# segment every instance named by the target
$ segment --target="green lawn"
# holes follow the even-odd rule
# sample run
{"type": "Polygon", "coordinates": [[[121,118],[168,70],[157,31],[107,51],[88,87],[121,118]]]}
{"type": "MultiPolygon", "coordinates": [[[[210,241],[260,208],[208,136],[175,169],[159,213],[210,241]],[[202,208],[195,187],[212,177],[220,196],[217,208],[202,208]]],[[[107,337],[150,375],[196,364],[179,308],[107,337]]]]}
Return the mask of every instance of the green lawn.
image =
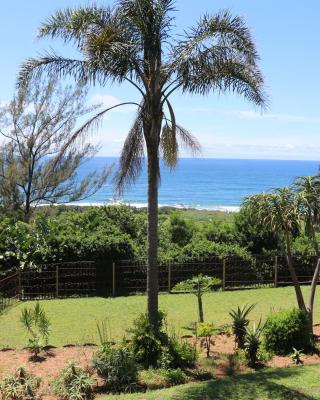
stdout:
{"type": "Polygon", "coordinates": [[[304,367],[295,367],[283,369],[271,369],[254,373],[250,373],[232,378],[228,378],[216,381],[215,380],[178,386],[165,390],[161,390],[140,394],[105,396],[98,397],[97,400],[180,400],[287,400],[303,400],[320,399],[320,370],[319,366],[306,366],[304,367]]]}
{"type": "MultiPolygon", "coordinates": [[[[129,297],[107,298],[90,298],[40,301],[52,323],[52,333],[50,339],[51,344],[57,346],[68,344],[82,344],[88,342],[97,342],[96,329],[96,321],[108,317],[110,324],[112,337],[116,339],[121,337],[130,326],[133,318],[146,309],[146,298],[143,294],[129,297]]],[[[267,316],[272,309],[288,308],[295,305],[295,297],[293,288],[289,288],[245,290],[211,293],[204,296],[204,305],[205,319],[219,325],[229,322],[228,312],[232,307],[246,303],[258,303],[252,314],[252,318],[256,321],[267,316]]],[[[174,329],[177,334],[182,334],[188,332],[182,328],[197,319],[196,299],[194,295],[160,294],[160,307],[167,312],[169,329],[174,329]]],[[[19,348],[26,346],[26,337],[19,321],[20,314],[23,307],[33,306],[35,302],[25,302],[17,305],[0,318],[0,348],[5,347],[19,348]]],[[[318,291],[315,301],[315,322],[320,322],[320,292],[318,291]]],[[[307,295],[309,289],[305,288],[303,292],[307,295]]]]}

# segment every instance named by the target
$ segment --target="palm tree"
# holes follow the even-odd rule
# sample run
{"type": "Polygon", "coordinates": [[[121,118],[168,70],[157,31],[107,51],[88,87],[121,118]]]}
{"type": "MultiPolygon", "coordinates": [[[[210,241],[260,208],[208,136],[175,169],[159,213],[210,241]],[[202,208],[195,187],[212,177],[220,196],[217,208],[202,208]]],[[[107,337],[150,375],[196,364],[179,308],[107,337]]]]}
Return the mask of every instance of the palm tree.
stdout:
{"type": "MultiPolygon", "coordinates": [[[[307,235],[315,235],[315,221],[319,222],[318,217],[320,208],[320,204],[316,206],[314,194],[310,189],[310,181],[307,179],[298,179],[298,185],[299,189],[287,187],[279,189],[275,189],[272,193],[264,193],[248,197],[243,204],[253,219],[259,226],[263,227],[278,235],[284,246],[287,260],[287,264],[294,287],[297,299],[298,307],[308,315],[310,327],[310,332],[312,335],[313,315],[313,307],[316,288],[320,267],[320,259],[318,259],[310,289],[310,297],[307,305],[306,305],[295,269],[292,251],[292,242],[295,235],[304,229],[307,235]],[[304,185],[308,193],[302,191],[302,184],[304,185]]],[[[312,240],[316,241],[315,236],[312,240]]]]}
{"type": "Polygon", "coordinates": [[[74,45],[80,54],[79,59],[65,58],[52,51],[39,58],[30,58],[23,64],[19,76],[19,83],[23,85],[31,76],[38,76],[44,72],[52,76],[69,77],[88,84],[129,83],[139,92],[141,99],[140,103],[131,102],[119,104],[102,111],[74,135],[73,140],[86,133],[104,114],[112,109],[129,103],[137,105],[137,117],[126,138],[120,158],[120,164],[116,179],[116,188],[120,193],[127,184],[132,184],[141,171],[145,148],[147,157],[148,213],[148,270],[147,283],[149,320],[156,328],[158,316],[158,269],[157,265],[158,213],[159,158],[162,156],[165,163],[173,168],[177,162],[179,142],[196,152],[200,149],[198,143],[188,131],[177,124],[173,107],[170,102],[171,95],[179,90],[183,93],[206,95],[211,91],[220,93],[235,92],[259,107],[265,106],[265,96],[263,92],[263,78],[257,64],[258,57],[255,45],[243,19],[224,11],[212,16],[204,15],[194,27],[185,32],[183,36],[173,36],[171,29],[173,21],[174,0],[118,0],[113,8],[94,5],[57,11],[40,26],[38,37],[60,38],[66,43],[74,45]]]}

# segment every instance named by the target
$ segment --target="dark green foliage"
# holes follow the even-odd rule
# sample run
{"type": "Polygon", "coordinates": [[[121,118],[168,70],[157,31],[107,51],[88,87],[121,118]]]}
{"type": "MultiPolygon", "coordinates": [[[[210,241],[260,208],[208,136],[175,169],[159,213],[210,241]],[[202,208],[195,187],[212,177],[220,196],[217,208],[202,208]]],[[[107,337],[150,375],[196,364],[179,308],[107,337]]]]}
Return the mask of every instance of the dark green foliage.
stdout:
{"type": "Polygon", "coordinates": [[[229,314],[231,316],[232,320],[232,329],[233,333],[235,336],[235,341],[239,349],[244,349],[245,339],[246,333],[246,329],[249,323],[248,315],[252,310],[255,306],[255,304],[251,304],[253,305],[247,305],[249,306],[244,305],[241,307],[238,306],[237,308],[230,311],[229,314]]]}
{"type": "Polygon", "coordinates": [[[198,355],[196,349],[187,343],[179,339],[174,335],[169,337],[165,329],[165,314],[160,310],[158,320],[158,328],[156,331],[149,322],[146,314],[142,314],[134,321],[133,326],[129,331],[131,335],[130,347],[137,362],[146,368],[153,367],[158,367],[167,369],[170,368],[172,369],[190,367],[194,365],[198,355]]]}
{"type": "Polygon", "coordinates": [[[114,347],[109,344],[104,344],[97,352],[94,356],[93,361],[93,366],[104,380],[107,390],[115,392],[130,392],[135,391],[138,380],[138,369],[134,355],[130,349],[126,346],[114,347]]]}
{"type": "Polygon", "coordinates": [[[172,213],[169,218],[169,232],[172,243],[176,244],[179,246],[183,246],[190,242],[191,239],[193,235],[193,228],[192,224],[188,220],[184,219],[176,213],[172,213]]]}
{"type": "Polygon", "coordinates": [[[264,329],[264,346],[267,351],[282,355],[290,354],[293,347],[307,351],[311,349],[312,345],[311,339],[309,331],[308,320],[307,314],[301,310],[295,308],[290,310],[284,310],[280,312],[271,314],[267,319],[264,329]]]}
{"type": "Polygon", "coordinates": [[[193,346],[187,342],[179,339],[175,336],[171,336],[169,339],[168,349],[168,353],[171,357],[172,362],[170,366],[175,368],[180,367],[180,368],[193,367],[198,357],[196,346],[193,346]]]}
{"type": "Polygon", "coordinates": [[[80,367],[71,362],[61,371],[59,375],[53,383],[53,388],[55,393],[60,399],[69,400],[89,400],[93,399],[94,395],[93,389],[95,384],[95,381],[91,375],[80,367]]]}
{"type": "Polygon", "coordinates": [[[150,323],[147,314],[142,314],[134,321],[133,326],[129,331],[131,335],[131,345],[134,356],[137,362],[141,364],[145,367],[155,367],[157,366],[161,355],[163,351],[169,345],[169,339],[164,327],[165,319],[165,314],[160,311],[158,314],[158,329],[154,329],[150,323]]]}
{"type": "Polygon", "coordinates": [[[253,254],[260,254],[266,252],[281,252],[281,248],[279,240],[276,234],[272,232],[268,229],[264,229],[264,227],[257,224],[252,217],[250,212],[247,208],[243,207],[235,216],[235,236],[237,237],[237,241],[240,246],[245,247],[253,254]]]}
{"type": "Polygon", "coordinates": [[[253,368],[256,364],[258,356],[258,353],[259,347],[261,343],[261,336],[263,329],[261,325],[261,321],[256,325],[255,325],[251,328],[247,327],[246,330],[245,342],[244,345],[248,360],[248,365],[253,368]]]}
{"type": "Polygon", "coordinates": [[[38,398],[37,393],[41,381],[42,380],[27,372],[24,367],[19,367],[14,374],[6,375],[0,383],[0,400],[34,400],[38,398]]]}

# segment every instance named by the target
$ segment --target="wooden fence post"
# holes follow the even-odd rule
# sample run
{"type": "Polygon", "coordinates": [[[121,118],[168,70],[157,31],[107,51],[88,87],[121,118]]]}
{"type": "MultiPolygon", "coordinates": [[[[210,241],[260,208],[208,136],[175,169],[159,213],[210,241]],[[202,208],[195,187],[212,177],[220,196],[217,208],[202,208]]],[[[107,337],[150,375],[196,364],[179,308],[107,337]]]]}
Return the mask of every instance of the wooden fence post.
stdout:
{"type": "Polygon", "coordinates": [[[170,294],[171,290],[171,262],[169,262],[168,267],[168,291],[170,294]]]}
{"type": "Polygon", "coordinates": [[[275,256],[274,267],[274,287],[276,288],[278,285],[278,256],[275,256]]]}
{"type": "Polygon", "coordinates": [[[22,300],[22,291],[21,276],[21,272],[19,268],[18,273],[18,287],[19,285],[18,294],[18,299],[21,300],[22,300]]]}
{"type": "Polygon", "coordinates": [[[56,298],[60,297],[59,296],[59,267],[60,266],[56,265],[56,298]]]}
{"type": "Polygon", "coordinates": [[[222,277],[222,289],[225,290],[226,284],[226,260],[224,257],[223,262],[222,277]]]}
{"type": "Polygon", "coordinates": [[[116,273],[115,262],[113,262],[112,265],[112,296],[115,297],[116,291],[116,273]]]}

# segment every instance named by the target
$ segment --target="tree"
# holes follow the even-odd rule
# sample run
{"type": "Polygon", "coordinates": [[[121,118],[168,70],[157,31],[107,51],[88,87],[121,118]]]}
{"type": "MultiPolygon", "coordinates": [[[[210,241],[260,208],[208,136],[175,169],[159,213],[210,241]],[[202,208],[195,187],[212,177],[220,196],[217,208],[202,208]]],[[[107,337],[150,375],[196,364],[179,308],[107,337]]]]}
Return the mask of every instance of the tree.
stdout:
{"type": "Polygon", "coordinates": [[[310,332],[312,335],[313,311],[313,305],[320,267],[320,257],[318,260],[311,285],[308,305],[306,305],[295,269],[292,251],[292,245],[293,239],[296,234],[305,230],[306,234],[311,236],[316,244],[315,235],[320,204],[317,206],[311,199],[312,192],[308,189],[300,190],[304,181],[308,186],[308,180],[299,180],[299,191],[294,187],[288,187],[279,189],[275,189],[272,193],[264,193],[251,196],[245,200],[243,206],[250,214],[253,219],[262,227],[278,235],[279,239],[283,246],[286,255],[288,267],[295,291],[299,309],[303,310],[308,316],[310,324],[310,332]],[[304,190],[308,191],[305,194],[304,190]]]}
{"type": "Polygon", "coordinates": [[[173,291],[179,291],[192,293],[196,295],[198,303],[198,321],[203,324],[204,320],[203,305],[202,299],[203,295],[208,292],[218,288],[222,284],[221,280],[217,278],[200,274],[184,281],[180,282],[174,286],[173,291]]]}
{"type": "Polygon", "coordinates": [[[66,58],[53,52],[47,53],[42,57],[28,59],[21,68],[19,79],[21,86],[32,76],[38,76],[44,72],[52,76],[73,77],[78,81],[105,86],[108,82],[129,83],[136,89],[141,97],[141,102],[127,102],[110,107],[99,113],[89,123],[84,125],[72,139],[84,134],[90,127],[112,109],[129,103],[137,105],[137,115],[125,141],[120,158],[120,165],[116,180],[116,189],[121,192],[127,184],[132,184],[141,171],[145,148],[147,157],[148,247],[148,272],[147,276],[148,314],[153,327],[157,327],[158,309],[158,267],[157,260],[158,238],[158,191],[160,171],[159,162],[160,155],[169,167],[173,168],[177,162],[179,142],[188,147],[194,152],[199,151],[199,144],[188,131],[177,124],[173,107],[169,100],[171,95],[179,90],[183,93],[206,95],[211,91],[222,93],[235,92],[259,107],[265,105],[265,97],[263,91],[263,79],[257,64],[258,57],[256,48],[249,31],[241,17],[233,17],[229,12],[224,11],[212,16],[206,15],[201,18],[194,28],[190,29],[182,36],[174,36],[172,32],[174,4],[174,0],[118,0],[114,7],[101,7],[94,5],[58,11],[40,26],[38,37],[61,38],[64,42],[74,44],[82,56],[77,59],[66,58]]]}
{"type": "Polygon", "coordinates": [[[89,108],[85,107],[86,91],[81,85],[75,88],[69,86],[61,87],[55,80],[31,80],[28,85],[20,88],[11,102],[0,109],[0,133],[3,137],[4,141],[0,148],[0,201],[3,211],[28,221],[33,210],[41,203],[64,203],[87,198],[98,190],[106,180],[109,172],[106,167],[100,174],[92,173],[80,179],[77,173],[79,166],[96,153],[97,148],[89,144],[84,144],[79,150],[69,142],[74,132],[78,119],[95,110],[97,107],[89,108]]]}

